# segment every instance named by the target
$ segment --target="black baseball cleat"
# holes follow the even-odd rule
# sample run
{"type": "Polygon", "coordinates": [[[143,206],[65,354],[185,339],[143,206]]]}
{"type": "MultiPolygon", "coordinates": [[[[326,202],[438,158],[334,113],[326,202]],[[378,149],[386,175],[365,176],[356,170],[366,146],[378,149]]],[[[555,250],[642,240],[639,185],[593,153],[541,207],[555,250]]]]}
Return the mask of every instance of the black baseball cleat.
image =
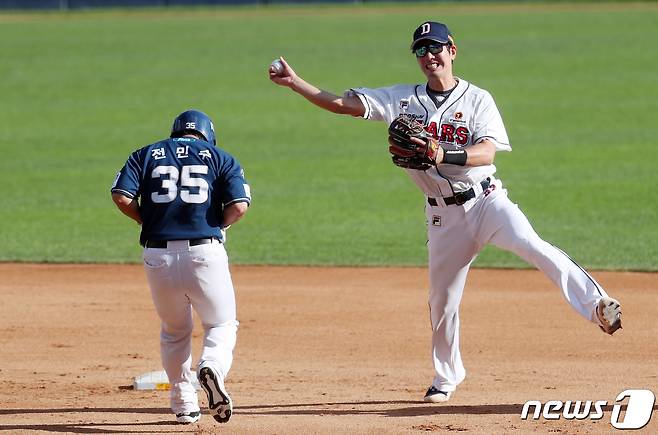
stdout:
{"type": "Polygon", "coordinates": [[[210,412],[213,417],[217,422],[222,423],[228,422],[232,414],[233,407],[231,398],[226,390],[221,376],[208,366],[205,366],[199,369],[198,379],[201,386],[207,395],[210,412]]]}
{"type": "Polygon", "coordinates": [[[448,392],[442,391],[433,386],[430,386],[426,393],[424,397],[424,401],[427,402],[437,403],[446,402],[451,398],[453,392],[448,392]]]}
{"type": "Polygon", "coordinates": [[[182,424],[186,424],[195,423],[199,421],[201,417],[201,415],[200,411],[195,411],[197,412],[180,413],[176,414],[176,419],[178,423],[182,424]]]}

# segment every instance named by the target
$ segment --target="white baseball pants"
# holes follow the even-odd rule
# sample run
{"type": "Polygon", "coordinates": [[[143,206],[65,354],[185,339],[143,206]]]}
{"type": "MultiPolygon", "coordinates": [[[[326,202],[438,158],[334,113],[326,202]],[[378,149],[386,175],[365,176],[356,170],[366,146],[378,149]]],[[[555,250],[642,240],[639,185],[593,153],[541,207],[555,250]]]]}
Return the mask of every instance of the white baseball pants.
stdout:
{"type": "Polygon", "coordinates": [[[432,356],[436,374],[433,385],[442,391],[451,392],[465,379],[465,371],[459,349],[459,307],[470,265],[482,248],[488,243],[516,254],[545,273],[547,277],[561,289],[564,297],[578,313],[589,321],[596,322],[595,308],[599,299],[607,295],[600,285],[583,269],[559,249],[541,239],[518,206],[510,201],[499,180],[495,180],[496,187],[486,196],[481,195],[461,206],[435,206],[425,205],[428,225],[429,276],[430,282],[429,302],[432,331],[432,356]]]}
{"type": "Polygon", "coordinates": [[[196,311],[201,320],[204,330],[203,348],[199,363],[205,362],[225,379],[231,367],[237,332],[235,296],[228,265],[228,258],[223,245],[218,242],[190,247],[188,241],[169,241],[166,249],[145,248],[143,255],[144,265],[154,304],[161,321],[161,353],[162,363],[170,382],[170,401],[172,410],[175,414],[199,411],[197,393],[192,383],[193,375],[191,368],[192,357],[191,340],[193,327],[192,308],[196,311]]]}

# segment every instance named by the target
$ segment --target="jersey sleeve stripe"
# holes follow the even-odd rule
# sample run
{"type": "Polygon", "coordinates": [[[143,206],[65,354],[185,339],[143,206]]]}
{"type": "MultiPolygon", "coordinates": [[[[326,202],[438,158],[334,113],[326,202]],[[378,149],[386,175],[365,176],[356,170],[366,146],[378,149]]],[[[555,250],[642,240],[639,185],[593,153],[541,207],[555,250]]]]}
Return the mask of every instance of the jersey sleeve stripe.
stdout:
{"type": "Polygon", "coordinates": [[[251,198],[245,197],[240,197],[242,198],[237,198],[230,201],[224,204],[226,206],[236,203],[245,202],[248,204],[251,204],[251,198]]]}
{"type": "Polygon", "coordinates": [[[115,189],[111,189],[111,193],[118,193],[131,199],[135,197],[135,194],[132,193],[122,189],[114,188],[115,189]]]}
{"type": "Polygon", "coordinates": [[[365,111],[363,117],[365,119],[369,119],[371,115],[372,111],[370,104],[367,97],[363,94],[359,92],[352,88],[350,91],[354,92],[354,93],[361,101],[364,105],[365,107],[365,111]]]}
{"type": "Polygon", "coordinates": [[[509,143],[505,143],[501,142],[494,137],[492,136],[485,135],[485,136],[478,137],[477,139],[473,140],[474,145],[475,144],[483,140],[488,139],[489,139],[495,143],[495,144],[500,146],[499,150],[506,151],[511,151],[511,146],[509,143]]]}

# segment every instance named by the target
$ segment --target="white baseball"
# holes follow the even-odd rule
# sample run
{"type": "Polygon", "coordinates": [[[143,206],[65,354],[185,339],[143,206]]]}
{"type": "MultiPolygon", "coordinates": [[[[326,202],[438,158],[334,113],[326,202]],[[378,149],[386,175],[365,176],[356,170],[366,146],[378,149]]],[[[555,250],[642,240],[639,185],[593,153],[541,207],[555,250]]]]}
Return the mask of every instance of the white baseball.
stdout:
{"type": "Polygon", "coordinates": [[[276,75],[280,75],[283,71],[284,67],[282,63],[279,59],[275,59],[270,65],[270,71],[274,72],[276,75]]]}

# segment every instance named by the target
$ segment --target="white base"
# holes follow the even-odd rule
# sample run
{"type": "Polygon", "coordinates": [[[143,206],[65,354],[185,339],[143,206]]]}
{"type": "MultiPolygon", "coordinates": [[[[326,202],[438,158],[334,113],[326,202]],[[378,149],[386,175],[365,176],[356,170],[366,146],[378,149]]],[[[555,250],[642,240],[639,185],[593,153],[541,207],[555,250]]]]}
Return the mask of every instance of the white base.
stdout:
{"type": "MultiPolygon", "coordinates": [[[[133,390],[169,390],[170,386],[168,378],[164,370],[149,372],[134,377],[133,390]]],[[[194,374],[192,382],[197,391],[201,389],[196,376],[195,372],[191,372],[194,374]]]]}

